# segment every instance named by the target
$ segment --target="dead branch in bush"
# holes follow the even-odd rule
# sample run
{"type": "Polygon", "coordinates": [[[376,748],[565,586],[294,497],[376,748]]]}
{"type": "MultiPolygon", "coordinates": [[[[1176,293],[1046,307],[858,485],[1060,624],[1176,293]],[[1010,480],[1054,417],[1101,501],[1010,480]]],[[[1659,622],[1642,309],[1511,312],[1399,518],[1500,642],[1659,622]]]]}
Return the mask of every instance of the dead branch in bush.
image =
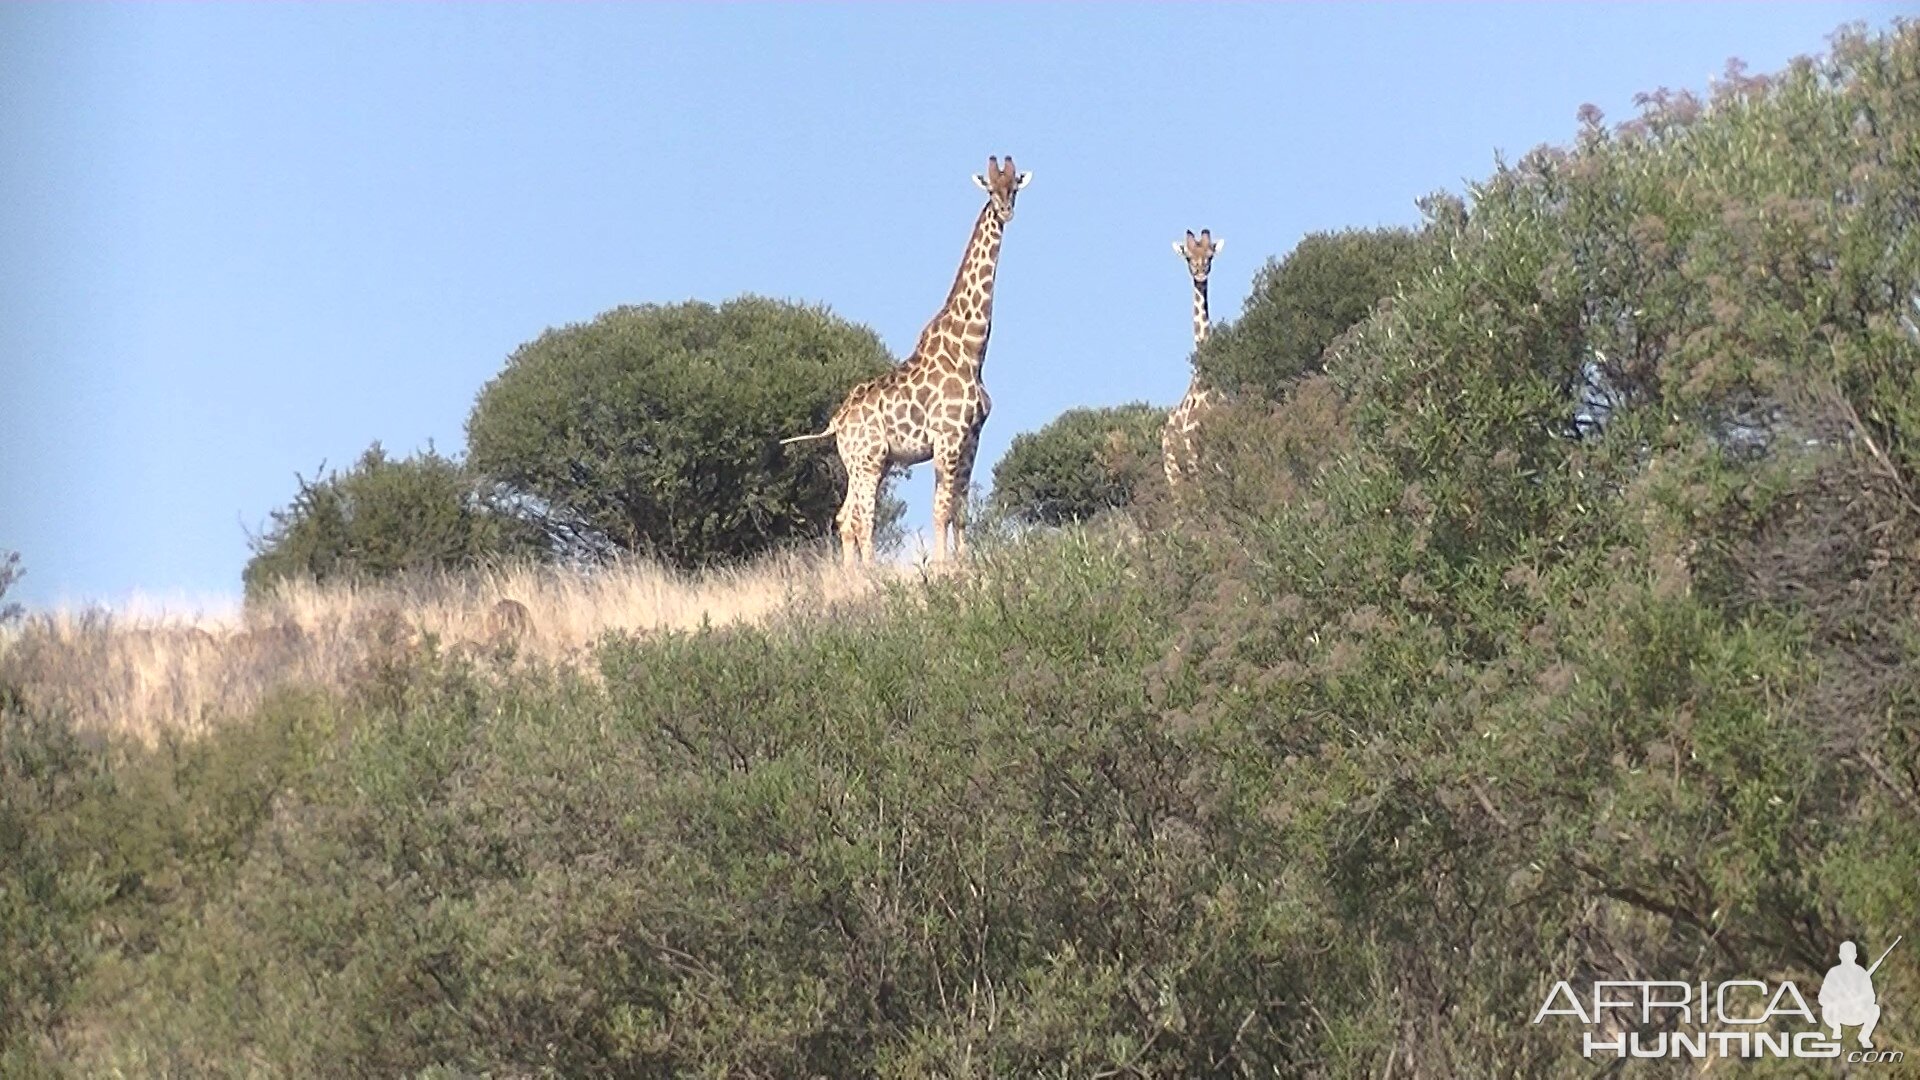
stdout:
{"type": "Polygon", "coordinates": [[[1894,777],[1882,762],[1872,752],[1860,751],[1854,755],[1898,802],[1909,811],[1920,812],[1920,800],[1894,777]]]}
{"type": "Polygon", "coordinates": [[[1916,514],[1920,514],[1920,500],[1916,500],[1912,486],[1897,465],[1880,445],[1847,396],[1838,386],[1830,382],[1823,385],[1818,392],[1819,399],[1828,404],[1837,407],[1854,437],[1865,446],[1881,477],[1889,483],[1902,505],[1916,514]]]}

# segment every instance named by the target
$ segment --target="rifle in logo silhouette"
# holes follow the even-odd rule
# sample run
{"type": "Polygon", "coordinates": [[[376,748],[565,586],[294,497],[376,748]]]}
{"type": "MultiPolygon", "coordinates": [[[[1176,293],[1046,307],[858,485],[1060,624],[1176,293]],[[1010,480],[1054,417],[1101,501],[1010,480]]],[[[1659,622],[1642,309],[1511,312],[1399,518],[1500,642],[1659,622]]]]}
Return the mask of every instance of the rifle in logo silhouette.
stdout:
{"type": "Polygon", "coordinates": [[[1895,937],[1896,939],[1871,966],[1866,969],[1869,978],[1884,961],[1891,952],[1903,939],[1903,935],[1895,937]]]}

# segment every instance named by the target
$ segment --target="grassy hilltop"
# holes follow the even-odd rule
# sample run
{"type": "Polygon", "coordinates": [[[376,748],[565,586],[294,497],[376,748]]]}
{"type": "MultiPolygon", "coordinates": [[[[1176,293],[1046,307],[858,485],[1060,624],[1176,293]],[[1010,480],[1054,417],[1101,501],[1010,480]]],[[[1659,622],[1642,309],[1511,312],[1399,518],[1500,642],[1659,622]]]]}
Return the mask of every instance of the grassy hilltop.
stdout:
{"type": "MultiPolygon", "coordinates": [[[[1538,149],[1457,197],[1432,198],[1422,251],[1390,297],[1309,366],[1241,399],[1208,448],[1222,466],[1184,508],[1139,499],[1134,522],[1006,540],[958,574],[835,586],[793,570],[794,603],[648,633],[613,615],[531,647],[512,638],[459,649],[463,619],[399,612],[325,673],[199,713],[195,730],[120,722],[76,693],[62,651],[95,639],[31,622],[0,645],[0,1074],[967,1076],[1541,1076],[1591,1073],[1571,1028],[1528,1023],[1556,978],[1819,979],[1843,937],[1876,955],[1920,910],[1920,25],[1878,37],[1843,32],[1830,55],[1766,78],[1731,70],[1705,98],[1662,92],[1617,127],[1589,111],[1571,146],[1538,149]]],[[[1880,973],[1880,1046],[1920,1056],[1920,964],[1898,951],[1880,973]]],[[[1251,329],[1229,340],[1238,371],[1259,358],[1251,329]]]]}

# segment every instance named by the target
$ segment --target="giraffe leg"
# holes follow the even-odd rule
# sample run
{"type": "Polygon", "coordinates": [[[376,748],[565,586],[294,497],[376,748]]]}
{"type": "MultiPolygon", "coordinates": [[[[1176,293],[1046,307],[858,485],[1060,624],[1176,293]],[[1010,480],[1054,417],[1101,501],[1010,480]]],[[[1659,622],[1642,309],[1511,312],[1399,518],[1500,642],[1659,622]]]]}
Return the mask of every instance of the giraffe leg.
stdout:
{"type": "Polygon", "coordinates": [[[977,444],[969,439],[954,446],[937,449],[934,457],[935,475],[934,506],[935,558],[938,562],[964,553],[964,527],[970,472],[977,444]]]}
{"type": "Polygon", "coordinates": [[[951,488],[949,478],[954,465],[950,455],[937,453],[934,460],[933,526],[934,562],[944,562],[948,557],[949,526],[954,512],[951,488]]]}
{"type": "Polygon", "coordinates": [[[887,466],[883,463],[872,471],[862,496],[863,511],[858,539],[861,560],[869,566],[875,562],[874,537],[877,521],[878,492],[884,480],[887,466]]]}
{"type": "Polygon", "coordinates": [[[970,476],[977,450],[977,439],[969,438],[960,448],[958,458],[948,479],[952,493],[950,497],[950,522],[953,532],[951,550],[956,557],[964,555],[966,548],[965,531],[970,491],[970,476]]]}
{"type": "Polygon", "coordinates": [[[884,461],[873,469],[863,494],[861,526],[859,537],[861,558],[865,563],[872,564],[876,559],[874,538],[877,522],[878,494],[886,475],[887,467],[884,461]]]}
{"type": "Polygon", "coordinates": [[[872,551],[873,519],[876,511],[877,495],[883,471],[865,462],[848,463],[848,485],[842,507],[837,517],[843,565],[852,566],[864,560],[871,561],[872,551]]]}
{"type": "Polygon", "coordinates": [[[842,566],[852,566],[857,562],[858,554],[854,513],[856,480],[850,476],[847,491],[841,508],[835,518],[840,542],[842,566]]]}

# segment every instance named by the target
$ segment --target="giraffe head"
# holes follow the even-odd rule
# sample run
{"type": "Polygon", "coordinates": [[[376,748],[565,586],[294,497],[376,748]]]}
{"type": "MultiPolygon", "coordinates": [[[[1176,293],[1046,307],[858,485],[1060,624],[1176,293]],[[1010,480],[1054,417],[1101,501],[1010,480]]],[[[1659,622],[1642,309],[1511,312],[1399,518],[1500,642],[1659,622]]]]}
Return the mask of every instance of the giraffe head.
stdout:
{"type": "Polygon", "coordinates": [[[987,174],[973,176],[974,183],[989,194],[989,209],[997,221],[1004,224],[1012,219],[1017,193],[1027,185],[1031,178],[1031,172],[1017,173],[1012,159],[1009,155],[1003,168],[996,157],[990,157],[987,174]]]}
{"type": "Polygon", "coordinates": [[[1184,241],[1174,241],[1173,248],[1188,264],[1193,279],[1197,282],[1207,282],[1213,257],[1224,248],[1224,239],[1211,238],[1210,230],[1204,229],[1196,236],[1191,230],[1187,231],[1184,241]]]}

